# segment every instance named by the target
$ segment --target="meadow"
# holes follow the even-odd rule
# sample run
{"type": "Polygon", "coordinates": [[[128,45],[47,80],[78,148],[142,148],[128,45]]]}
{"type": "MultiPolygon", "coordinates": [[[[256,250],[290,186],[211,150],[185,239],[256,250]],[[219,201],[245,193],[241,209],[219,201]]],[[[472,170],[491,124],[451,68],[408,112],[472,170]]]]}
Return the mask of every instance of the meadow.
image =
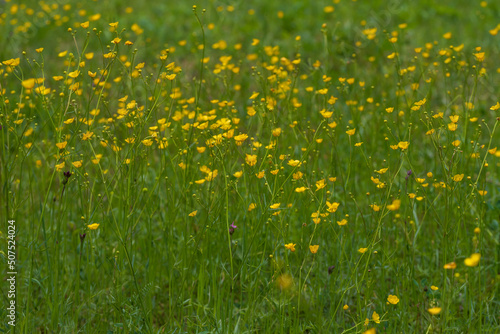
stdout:
{"type": "Polygon", "coordinates": [[[0,333],[500,333],[500,130],[500,4],[494,1],[363,1],[359,0],[305,1],[226,0],[143,2],[134,1],[6,0],[0,4],[0,185],[0,238],[1,286],[0,333]]]}

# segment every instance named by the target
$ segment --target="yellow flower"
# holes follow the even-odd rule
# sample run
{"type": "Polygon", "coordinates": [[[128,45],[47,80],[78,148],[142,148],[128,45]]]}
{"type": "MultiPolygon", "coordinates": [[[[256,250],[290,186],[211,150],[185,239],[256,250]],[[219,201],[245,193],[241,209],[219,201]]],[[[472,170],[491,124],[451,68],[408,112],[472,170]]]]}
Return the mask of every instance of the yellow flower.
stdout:
{"type": "Polygon", "coordinates": [[[339,226],[343,226],[347,224],[347,220],[345,219],[340,220],[342,221],[337,221],[337,223],[339,226]]]}
{"type": "Polygon", "coordinates": [[[245,159],[246,163],[250,166],[254,166],[257,162],[257,155],[252,155],[246,154],[246,158],[245,159]]]}
{"type": "Polygon", "coordinates": [[[326,203],[328,207],[327,210],[327,211],[331,213],[335,213],[338,208],[338,207],[340,203],[335,202],[331,203],[328,200],[326,203]]]}
{"type": "Polygon", "coordinates": [[[458,182],[462,181],[462,180],[464,176],[464,174],[457,174],[452,177],[453,181],[458,182]]]}
{"type": "Polygon", "coordinates": [[[317,191],[325,187],[326,186],[325,179],[324,179],[317,181],[316,184],[315,183],[317,189],[315,190],[317,191]]]}
{"type": "Polygon", "coordinates": [[[477,266],[479,263],[481,256],[479,253],[474,253],[469,257],[464,260],[464,263],[466,266],[473,267],[477,266]]]}
{"type": "Polygon", "coordinates": [[[187,216],[192,217],[196,216],[197,212],[197,210],[194,211],[188,214],[190,215],[187,216]]]}
{"type": "Polygon", "coordinates": [[[60,149],[64,149],[66,147],[67,143],[67,141],[63,141],[65,142],[56,143],[56,146],[60,149]]]}
{"type": "Polygon", "coordinates": [[[299,187],[295,189],[295,192],[299,193],[303,192],[309,188],[306,187],[299,187]]]}
{"type": "Polygon", "coordinates": [[[432,308],[431,308],[427,310],[430,314],[435,315],[439,314],[440,313],[442,309],[439,307],[434,307],[432,308]]]}
{"type": "Polygon", "coordinates": [[[81,71],[78,70],[68,73],[68,76],[72,78],[75,78],[79,76],[80,72],[81,71]]]}
{"type": "Polygon", "coordinates": [[[350,129],[352,130],[347,130],[346,133],[347,134],[350,136],[354,135],[356,130],[357,129],[350,129]]]}
{"type": "Polygon", "coordinates": [[[449,123],[448,126],[449,131],[456,131],[457,127],[458,127],[457,123],[449,123]]]}
{"type": "Polygon", "coordinates": [[[238,171],[234,173],[233,176],[237,178],[240,178],[243,174],[243,172],[242,171],[238,171]]]}
{"type": "Polygon", "coordinates": [[[362,254],[366,252],[368,249],[369,248],[361,248],[357,250],[359,251],[358,252],[362,254]]]}
{"type": "Polygon", "coordinates": [[[76,168],[78,168],[82,166],[82,162],[81,160],[79,161],[72,162],[72,165],[76,168]]]}
{"type": "Polygon", "coordinates": [[[448,263],[444,265],[444,269],[454,269],[456,268],[456,264],[455,262],[452,262],[448,263]]]}
{"type": "Polygon", "coordinates": [[[393,200],[392,204],[388,205],[387,206],[388,209],[392,211],[395,211],[399,209],[400,207],[401,201],[398,199],[394,199],[396,200],[393,200]]]}
{"type": "Polygon", "coordinates": [[[394,305],[395,305],[399,302],[399,298],[395,295],[389,295],[387,299],[389,303],[393,304],[394,305]]]}
{"type": "Polygon", "coordinates": [[[435,291],[439,289],[439,288],[433,285],[432,284],[431,288],[434,292],[435,291]]]}
{"type": "Polygon", "coordinates": [[[65,162],[63,161],[62,163],[58,164],[55,165],[57,171],[58,171],[62,170],[65,166],[65,162]]]}
{"type": "Polygon", "coordinates": [[[310,245],[309,248],[312,254],[313,254],[317,253],[319,246],[320,245],[310,245]]]}
{"type": "Polygon", "coordinates": [[[95,223],[91,224],[86,226],[91,230],[96,230],[99,226],[101,224],[95,223]]]}
{"type": "Polygon", "coordinates": [[[366,330],[368,331],[363,332],[363,334],[376,334],[376,329],[374,326],[373,328],[366,330]]]}
{"type": "Polygon", "coordinates": [[[269,208],[274,209],[278,209],[279,208],[281,203],[276,203],[269,206],[271,207],[269,208]]]}
{"type": "Polygon", "coordinates": [[[376,205],[377,204],[373,204],[369,206],[376,212],[378,212],[380,210],[380,206],[376,205]]]}
{"type": "Polygon", "coordinates": [[[409,142],[405,141],[402,141],[398,143],[398,147],[403,150],[407,149],[409,145],[409,142]]]}
{"type": "Polygon", "coordinates": [[[95,133],[91,132],[88,131],[82,135],[82,140],[85,140],[83,141],[90,139],[93,135],[95,133]]]}
{"type": "Polygon", "coordinates": [[[298,160],[291,160],[288,162],[288,166],[289,165],[293,167],[300,166],[300,161],[298,160]]]}
{"type": "Polygon", "coordinates": [[[378,314],[374,311],[372,315],[372,319],[375,323],[379,324],[377,323],[380,323],[380,318],[379,314],[378,314]]]}
{"type": "Polygon", "coordinates": [[[34,87],[35,83],[35,79],[34,78],[30,78],[32,79],[23,80],[21,84],[22,84],[22,86],[26,89],[32,89],[34,87]]]}
{"type": "Polygon", "coordinates": [[[249,212],[256,208],[257,205],[255,203],[251,203],[249,206],[248,210],[249,212]]]}
{"type": "Polygon", "coordinates": [[[277,128],[272,130],[272,135],[276,137],[279,137],[281,134],[282,130],[281,128],[277,128]]]}
{"type": "Polygon", "coordinates": [[[295,248],[296,244],[290,243],[288,244],[283,245],[286,247],[284,248],[286,248],[293,252],[295,252],[295,248]]]}
{"type": "Polygon", "coordinates": [[[477,61],[479,62],[483,62],[484,60],[485,52],[478,52],[480,53],[475,53],[473,54],[477,61]]]}

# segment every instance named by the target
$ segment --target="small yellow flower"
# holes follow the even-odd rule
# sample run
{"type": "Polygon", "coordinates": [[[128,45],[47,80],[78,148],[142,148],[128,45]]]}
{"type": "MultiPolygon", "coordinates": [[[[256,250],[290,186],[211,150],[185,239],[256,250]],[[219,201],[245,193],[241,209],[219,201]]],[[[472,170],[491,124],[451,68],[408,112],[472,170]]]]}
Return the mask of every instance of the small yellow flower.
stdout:
{"type": "Polygon", "coordinates": [[[376,329],[374,326],[373,328],[366,330],[368,331],[363,332],[363,334],[376,334],[376,329]]]}
{"type": "Polygon", "coordinates": [[[68,76],[72,78],[77,78],[79,76],[80,72],[81,71],[78,70],[68,73],[68,76]]]}
{"type": "Polygon", "coordinates": [[[442,309],[439,307],[434,307],[432,308],[431,308],[427,310],[430,314],[435,315],[439,314],[440,313],[442,309]]]}
{"type": "Polygon", "coordinates": [[[63,161],[62,163],[58,164],[55,165],[57,171],[58,171],[62,170],[65,166],[65,162],[63,161]]]}
{"type": "Polygon", "coordinates": [[[84,140],[84,141],[89,139],[92,138],[92,137],[94,133],[92,132],[87,131],[87,132],[82,135],[82,140],[84,140]]]}
{"type": "Polygon", "coordinates": [[[96,230],[99,226],[101,224],[95,223],[91,224],[86,226],[91,230],[96,230]]]}
{"type": "Polygon", "coordinates": [[[317,253],[319,246],[320,245],[310,245],[309,248],[312,254],[313,254],[317,253]]]}
{"type": "Polygon", "coordinates": [[[81,160],[79,161],[72,162],[72,165],[76,168],[78,168],[82,166],[82,162],[81,160]]]}
{"type": "Polygon", "coordinates": [[[307,187],[299,187],[295,189],[295,192],[300,193],[301,193],[308,189],[307,187]]]}
{"type": "Polygon", "coordinates": [[[257,155],[252,155],[246,154],[246,158],[245,159],[246,163],[250,166],[254,166],[257,162],[257,155]]]}
{"type": "Polygon", "coordinates": [[[464,179],[464,174],[457,174],[452,177],[453,181],[458,182],[462,181],[463,177],[464,179]]]}
{"type": "Polygon", "coordinates": [[[331,203],[328,201],[327,200],[326,204],[328,208],[327,207],[327,211],[331,213],[335,213],[337,210],[340,204],[340,203],[335,202],[331,203]]]}
{"type": "Polygon", "coordinates": [[[360,248],[359,247],[358,252],[362,254],[366,252],[368,249],[369,248],[360,248]]]}
{"type": "Polygon", "coordinates": [[[288,166],[289,164],[290,166],[295,167],[300,166],[300,161],[298,160],[291,160],[288,162],[288,166]]]}
{"type": "Polygon", "coordinates": [[[400,207],[401,201],[398,199],[394,199],[396,200],[393,200],[392,204],[388,205],[387,204],[387,209],[392,210],[390,211],[395,211],[399,209],[400,207]]]}
{"type": "Polygon", "coordinates": [[[197,210],[194,211],[188,214],[190,215],[187,216],[192,217],[196,216],[197,212],[197,210]]]}
{"type": "Polygon", "coordinates": [[[255,203],[251,203],[248,208],[248,210],[249,212],[255,209],[257,206],[255,203]]]}
{"type": "Polygon", "coordinates": [[[286,248],[293,252],[295,252],[295,248],[296,244],[290,243],[288,244],[283,245],[286,247],[284,248],[286,248]]]}
{"type": "Polygon", "coordinates": [[[405,141],[402,141],[398,143],[398,147],[403,150],[407,149],[409,146],[409,142],[405,141]]]}
{"type": "Polygon", "coordinates": [[[317,181],[316,184],[315,183],[317,189],[315,190],[317,191],[325,187],[326,186],[325,179],[324,179],[317,181]]]}
{"type": "Polygon", "coordinates": [[[379,324],[377,323],[380,323],[380,318],[379,314],[374,311],[372,315],[372,319],[375,323],[379,324]]]}
{"type": "Polygon", "coordinates": [[[464,260],[464,263],[466,266],[473,267],[477,266],[479,263],[481,256],[479,253],[474,253],[469,257],[464,260]]]}
{"type": "Polygon", "coordinates": [[[337,221],[337,223],[339,226],[343,226],[347,224],[348,221],[345,219],[340,220],[342,221],[337,221]]]}
{"type": "Polygon", "coordinates": [[[433,285],[432,284],[431,288],[434,292],[435,291],[439,289],[439,288],[433,285]]]}
{"type": "Polygon", "coordinates": [[[387,299],[389,303],[393,304],[394,305],[395,305],[399,302],[399,298],[395,295],[389,295],[387,299]]]}
{"type": "Polygon", "coordinates": [[[269,206],[271,207],[269,208],[274,209],[278,209],[279,208],[281,203],[276,203],[269,206]]]}
{"type": "Polygon", "coordinates": [[[66,147],[67,143],[67,141],[63,141],[65,142],[56,143],[56,146],[60,149],[64,149],[66,147]]]}
{"type": "Polygon", "coordinates": [[[349,307],[346,303],[343,307],[344,310],[348,310],[349,308],[349,307]]]}
{"type": "Polygon", "coordinates": [[[448,263],[444,265],[444,269],[454,269],[456,268],[456,264],[455,262],[452,262],[448,263]]]}
{"type": "Polygon", "coordinates": [[[347,130],[346,133],[347,134],[350,136],[354,135],[356,130],[355,128],[353,129],[347,130]]]}

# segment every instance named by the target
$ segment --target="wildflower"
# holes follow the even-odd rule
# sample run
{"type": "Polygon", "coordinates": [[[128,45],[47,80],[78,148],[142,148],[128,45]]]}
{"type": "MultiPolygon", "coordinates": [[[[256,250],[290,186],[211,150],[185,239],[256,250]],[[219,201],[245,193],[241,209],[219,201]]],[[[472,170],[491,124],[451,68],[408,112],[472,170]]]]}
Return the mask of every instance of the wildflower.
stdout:
{"type": "Polygon", "coordinates": [[[328,208],[327,207],[327,211],[331,213],[335,213],[338,208],[338,206],[341,204],[336,202],[331,203],[328,201],[327,200],[326,204],[328,208]]]}
{"type": "Polygon", "coordinates": [[[431,288],[434,292],[435,291],[439,289],[439,288],[433,285],[432,284],[431,288]]]}
{"type": "Polygon", "coordinates": [[[349,307],[346,303],[343,307],[344,310],[348,310],[349,308],[349,307]]]}
{"type": "Polygon", "coordinates": [[[455,262],[452,262],[448,263],[444,265],[444,269],[454,269],[456,268],[456,264],[455,262]]]}
{"type": "Polygon", "coordinates": [[[309,248],[312,254],[313,254],[317,253],[319,246],[320,245],[310,245],[309,248]]]}
{"type": "Polygon", "coordinates": [[[56,146],[61,150],[65,148],[67,144],[67,141],[63,141],[65,142],[56,143],[56,146]]]}
{"type": "Polygon", "coordinates": [[[399,298],[395,295],[389,295],[387,299],[389,303],[393,304],[394,305],[395,305],[399,302],[399,298]]]}
{"type": "Polygon", "coordinates": [[[295,192],[300,193],[301,193],[308,189],[307,187],[299,187],[295,189],[295,192]]]}
{"type": "Polygon", "coordinates": [[[347,224],[347,220],[345,219],[340,220],[342,221],[337,221],[337,223],[339,226],[343,226],[347,224]]]}
{"type": "Polygon", "coordinates": [[[478,253],[474,253],[469,257],[464,260],[464,264],[469,267],[474,267],[478,265],[481,257],[482,256],[478,253]]]}
{"type": "Polygon", "coordinates": [[[254,166],[257,162],[257,155],[252,155],[246,154],[245,162],[250,166],[254,166]]]}
{"type": "Polygon", "coordinates": [[[271,207],[269,208],[273,209],[277,209],[279,208],[281,203],[275,203],[269,206],[271,207]]]}
{"type": "Polygon", "coordinates": [[[85,134],[84,132],[82,136],[82,140],[84,140],[84,141],[89,139],[92,138],[92,137],[94,133],[92,132],[87,131],[85,134]]]}
{"type": "Polygon", "coordinates": [[[286,248],[293,252],[295,252],[295,248],[296,244],[290,243],[288,244],[283,245],[286,247],[284,248],[286,248]]]}
{"type": "Polygon", "coordinates": [[[442,309],[439,307],[434,307],[427,310],[431,315],[436,315],[440,313],[442,309]]]}
{"type": "Polygon", "coordinates": [[[394,199],[396,200],[393,200],[392,204],[387,205],[387,209],[392,210],[390,211],[395,211],[399,209],[400,207],[401,201],[398,199],[394,199]]]}
{"type": "Polygon", "coordinates": [[[349,129],[351,130],[347,130],[346,133],[347,134],[350,136],[354,135],[356,130],[357,129],[349,129]]]}
{"type": "Polygon", "coordinates": [[[462,180],[464,176],[464,174],[457,174],[452,177],[453,181],[458,182],[462,181],[462,180]]]}
{"type": "Polygon", "coordinates": [[[380,323],[380,318],[379,314],[378,314],[374,311],[372,315],[372,319],[375,323],[379,324],[377,323],[380,323]]]}
{"type": "Polygon", "coordinates": [[[291,160],[288,162],[288,166],[289,164],[290,166],[295,167],[300,166],[300,161],[298,160],[291,160]]]}
{"type": "Polygon", "coordinates": [[[363,254],[369,249],[367,248],[359,248],[358,251],[359,253],[363,254]]]}
{"type": "Polygon", "coordinates": [[[255,209],[257,206],[255,203],[251,203],[248,208],[248,210],[249,212],[255,209]]]}
{"type": "Polygon", "coordinates": [[[101,224],[95,223],[91,224],[86,226],[91,230],[96,230],[99,226],[101,224]]]}
{"type": "Polygon", "coordinates": [[[188,216],[191,217],[192,217],[196,216],[197,212],[197,210],[194,211],[191,212],[191,214],[190,212],[188,216]]]}
{"type": "Polygon", "coordinates": [[[238,227],[234,224],[234,222],[230,225],[229,230],[229,234],[231,235],[236,231],[234,230],[238,227]]]}
{"type": "Polygon", "coordinates": [[[325,187],[326,186],[325,179],[324,179],[317,181],[316,184],[315,183],[317,189],[315,190],[317,191],[325,187]]]}
{"type": "Polygon", "coordinates": [[[407,149],[409,145],[409,142],[405,141],[402,141],[398,143],[398,147],[403,150],[407,149]]]}
{"type": "Polygon", "coordinates": [[[374,326],[373,328],[366,330],[368,331],[363,332],[363,334],[376,334],[376,329],[374,326]]]}

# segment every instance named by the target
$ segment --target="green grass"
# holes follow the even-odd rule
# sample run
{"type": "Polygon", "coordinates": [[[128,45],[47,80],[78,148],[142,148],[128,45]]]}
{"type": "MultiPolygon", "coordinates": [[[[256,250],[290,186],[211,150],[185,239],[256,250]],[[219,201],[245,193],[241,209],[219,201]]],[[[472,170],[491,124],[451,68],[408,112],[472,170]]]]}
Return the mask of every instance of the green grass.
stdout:
{"type": "Polygon", "coordinates": [[[157,4],[115,1],[86,1],[5,3],[0,10],[0,79],[1,201],[0,210],[2,278],[8,271],[8,218],[16,221],[17,312],[15,329],[7,324],[8,282],[3,280],[0,331],[15,333],[391,333],[494,333],[500,331],[499,279],[500,201],[499,68],[500,8],[495,2],[445,1],[441,2],[331,1],[178,2],[157,4]]]}

